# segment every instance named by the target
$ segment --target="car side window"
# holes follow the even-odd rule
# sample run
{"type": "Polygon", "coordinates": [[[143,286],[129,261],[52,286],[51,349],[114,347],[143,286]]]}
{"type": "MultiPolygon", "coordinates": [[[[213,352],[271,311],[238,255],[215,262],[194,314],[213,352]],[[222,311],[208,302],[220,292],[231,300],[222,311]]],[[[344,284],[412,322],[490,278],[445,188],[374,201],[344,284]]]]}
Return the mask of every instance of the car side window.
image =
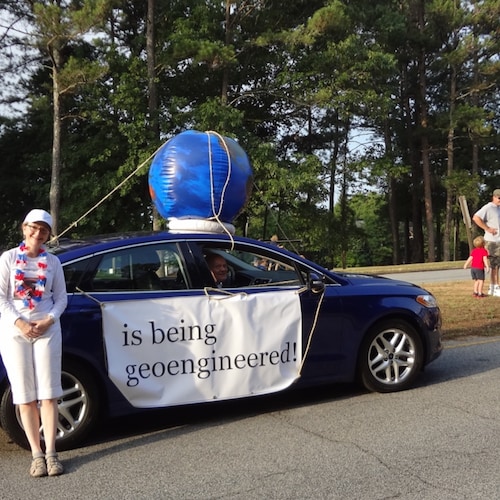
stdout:
{"type": "Polygon", "coordinates": [[[78,289],[86,291],[91,290],[91,280],[92,274],[99,260],[97,257],[92,257],[69,263],[64,265],[63,268],[65,278],[67,293],[74,293],[78,289]]]}
{"type": "Polygon", "coordinates": [[[304,278],[293,262],[284,256],[273,254],[266,255],[256,251],[252,248],[239,247],[235,247],[230,249],[214,248],[204,248],[204,253],[208,266],[213,259],[207,257],[215,254],[224,258],[227,264],[227,276],[224,281],[221,276],[220,284],[223,288],[255,286],[263,287],[268,286],[294,286],[304,284],[304,278]]]}
{"type": "Polygon", "coordinates": [[[122,249],[105,254],[98,265],[92,281],[91,289],[95,291],[137,291],[185,289],[187,281],[179,252],[175,244],[162,244],[160,245],[147,245],[122,249]]]}

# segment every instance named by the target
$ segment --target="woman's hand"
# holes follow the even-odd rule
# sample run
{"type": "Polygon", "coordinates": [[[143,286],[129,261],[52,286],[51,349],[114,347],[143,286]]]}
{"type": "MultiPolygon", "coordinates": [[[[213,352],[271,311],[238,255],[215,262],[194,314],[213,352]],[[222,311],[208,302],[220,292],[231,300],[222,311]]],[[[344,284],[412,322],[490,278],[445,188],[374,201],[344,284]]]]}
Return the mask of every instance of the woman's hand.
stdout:
{"type": "Polygon", "coordinates": [[[19,329],[23,335],[29,339],[35,339],[43,335],[54,322],[53,318],[50,315],[45,318],[40,320],[29,322],[26,321],[21,318],[17,319],[15,324],[19,329]]]}
{"type": "Polygon", "coordinates": [[[37,337],[43,335],[49,328],[54,322],[53,318],[51,316],[47,316],[46,318],[39,320],[31,322],[31,327],[32,331],[37,337]]]}

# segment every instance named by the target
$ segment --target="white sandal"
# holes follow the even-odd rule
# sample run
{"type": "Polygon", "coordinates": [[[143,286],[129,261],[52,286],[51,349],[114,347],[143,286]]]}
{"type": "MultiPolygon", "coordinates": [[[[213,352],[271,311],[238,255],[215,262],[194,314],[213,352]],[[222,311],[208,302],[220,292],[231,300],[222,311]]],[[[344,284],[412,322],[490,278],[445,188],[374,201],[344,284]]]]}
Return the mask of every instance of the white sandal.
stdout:
{"type": "Polygon", "coordinates": [[[63,474],[64,470],[64,468],[62,464],[59,460],[57,455],[51,455],[46,457],[46,461],[47,471],[49,476],[57,476],[63,474]]]}
{"type": "Polygon", "coordinates": [[[46,462],[44,457],[36,457],[38,458],[33,458],[30,468],[30,475],[37,478],[39,477],[43,477],[47,475],[47,467],[46,462]]]}

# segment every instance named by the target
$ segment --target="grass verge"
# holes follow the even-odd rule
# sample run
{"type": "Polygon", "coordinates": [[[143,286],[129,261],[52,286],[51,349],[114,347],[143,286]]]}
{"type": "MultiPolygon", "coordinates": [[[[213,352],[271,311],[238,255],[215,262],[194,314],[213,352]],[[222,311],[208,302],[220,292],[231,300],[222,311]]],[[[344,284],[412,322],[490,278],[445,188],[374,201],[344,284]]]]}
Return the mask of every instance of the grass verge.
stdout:
{"type": "MultiPolygon", "coordinates": [[[[432,283],[421,285],[435,296],[442,312],[443,321],[442,330],[444,339],[458,339],[470,336],[478,336],[487,337],[500,335],[500,297],[489,296],[479,299],[472,296],[473,284],[472,280],[466,280],[446,283],[432,283]]],[[[488,288],[486,283],[484,293],[486,293],[488,288]]]]}

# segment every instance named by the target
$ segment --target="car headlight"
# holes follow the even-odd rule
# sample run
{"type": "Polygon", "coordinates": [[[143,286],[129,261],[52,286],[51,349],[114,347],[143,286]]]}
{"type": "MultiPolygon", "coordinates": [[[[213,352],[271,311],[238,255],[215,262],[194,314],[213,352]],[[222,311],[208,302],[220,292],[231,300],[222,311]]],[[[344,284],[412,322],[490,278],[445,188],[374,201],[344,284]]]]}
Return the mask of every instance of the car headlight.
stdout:
{"type": "Polygon", "coordinates": [[[433,308],[438,307],[437,301],[436,300],[434,296],[430,294],[426,294],[424,295],[420,295],[416,297],[416,301],[423,306],[429,308],[433,308]]]}

